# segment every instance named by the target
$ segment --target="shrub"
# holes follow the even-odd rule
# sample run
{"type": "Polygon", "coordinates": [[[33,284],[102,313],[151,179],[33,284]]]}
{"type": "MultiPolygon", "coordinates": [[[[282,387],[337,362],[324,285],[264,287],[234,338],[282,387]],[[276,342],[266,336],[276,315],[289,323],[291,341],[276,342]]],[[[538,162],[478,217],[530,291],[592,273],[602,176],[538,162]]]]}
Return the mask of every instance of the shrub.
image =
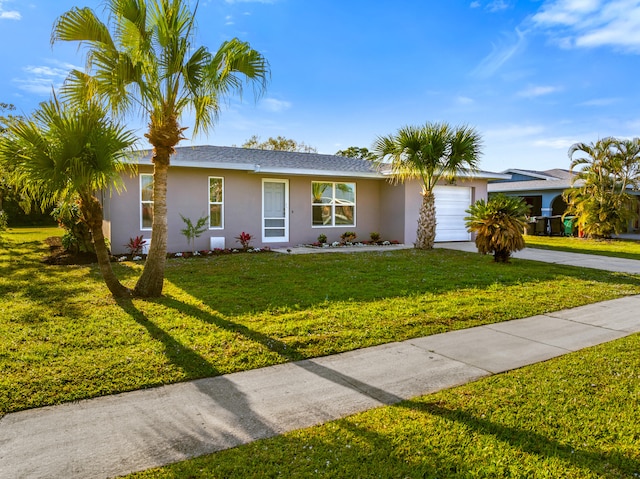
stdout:
{"type": "Polygon", "coordinates": [[[373,243],[377,243],[380,241],[381,235],[377,232],[371,232],[370,234],[370,238],[373,243]]]}
{"type": "Polygon", "coordinates": [[[321,244],[325,244],[327,241],[327,236],[324,234],[320,234],[317,238],[317,242],[321,244]]]}
{"type": "Polygon", "coordinates": [[[354,241],[357,237],[356,233],[352,231],[348,231],[343,233],[340,237],[342,241],[346,243],[350,243],[354,241]]]}
{"type": "Polygon", "coordinates": [[[512,252],[523,249],[525,245],[523,234],[527,215],[530,207],[520,197],[511,197],[501,194],[493,197],[487,201],[479,200],[466,211],[471,216],[465,217],[466,225],[469,231],[476,233],[476,238],[475,242],[479,252],[483,254],[494,253],[494,262],[508,262],[512,252]]]}
{"type": "Polygon", "coordinates": [[[182,219],[186,226],[181,232],[185,236],[193,252],[195,249],[195,239],[199,237],[207,228],[208,217],[204,216],[198,219],[195,226],[190,219],[185,217],[180,213],[181,220],[182,219]]]}
{"type": "Polygon", "coordinates": [[[242,249],[247,251],[250,247],[250,242],[252,239],[252,235],[243,231],[239,236],[235,237],[236,240],[241,243],[242,249]]]}
{"type": "Polygon", "coordinates": [[[143,254],[142,253],[143,246],[147,244],[147,242],[142,235],[132,238],[130,238],[128,243],[124,246],[129,250],[129,254],[132,256],[143,254]]]}
{"type": "Polygon", "coordinates": [[[77,204],[63,203],[54,208],[51,214],[65,232],[62,238],[62,244],[65,250],[77,253],[82,252],[96,253],[93,243],[90,229],[82,217],[80,210],[77,204]]]}

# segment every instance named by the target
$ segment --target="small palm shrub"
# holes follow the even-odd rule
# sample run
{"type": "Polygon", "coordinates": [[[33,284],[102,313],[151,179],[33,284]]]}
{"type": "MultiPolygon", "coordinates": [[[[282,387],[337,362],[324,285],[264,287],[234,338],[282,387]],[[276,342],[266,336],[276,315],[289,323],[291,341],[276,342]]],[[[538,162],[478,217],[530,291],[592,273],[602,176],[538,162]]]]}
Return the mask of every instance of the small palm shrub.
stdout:
{"type": "Polygon", "coordinates": [[[199,237],[203,233],[207,230],[208,217],[206,216],[199,218],[195,224],[188,218],[180,214],[181,218],[185,224],[185,228],[181,229],[181,233],[187,240],[192,249],[195,253],[195,239],[199,237]]]}
{"type": "Polygon", "coordinates": [[[525,203],[523,199],[499,194],[486,201],[480,200],[475,203],[466,211],[469,215],[465,219],[468,230],[476,234],[475,242],[479,252],[483,254],[493,253],[495,262],[507,263],[511,254],[524,248],[525,244],[523,233],[525,227],[530,206],[525,203]]]}
{"type": "Polygon", "coordinates": [[[345,243],[351,243],[357,238],[357,234],[355,232],[351,231],[347,231],[340,235],[341,240],[345,243]]]}

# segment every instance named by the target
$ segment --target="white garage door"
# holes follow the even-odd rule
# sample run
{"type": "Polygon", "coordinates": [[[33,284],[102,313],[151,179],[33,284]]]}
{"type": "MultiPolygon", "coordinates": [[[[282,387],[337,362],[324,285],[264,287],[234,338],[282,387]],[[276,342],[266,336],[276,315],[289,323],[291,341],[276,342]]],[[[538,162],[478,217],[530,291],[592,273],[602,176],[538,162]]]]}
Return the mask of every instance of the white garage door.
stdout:
{"type": "Polygon", "coordinates": [[[472,196],[471,187],[447,186],[436,186],[434,189],[437,224],[435,242],[460,241],[468,241],[472,238],[465,225],[464,217],[468,215],[465,210],[471,205],[472,196]]]}

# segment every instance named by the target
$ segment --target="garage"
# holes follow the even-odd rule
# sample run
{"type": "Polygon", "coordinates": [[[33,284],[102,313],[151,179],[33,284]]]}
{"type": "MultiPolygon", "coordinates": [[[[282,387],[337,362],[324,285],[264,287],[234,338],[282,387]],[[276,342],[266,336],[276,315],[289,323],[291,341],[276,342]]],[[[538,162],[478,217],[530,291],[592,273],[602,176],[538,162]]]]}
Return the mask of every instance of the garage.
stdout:
{"type": "Polygon", "coordinates": [[[471,235],[466,228],[464,219],[467,215],[466,211],[472,203],[472,187],[448,186],[435,186],[434,191],[437,223],[436,228],[436,242],[460,241],[471,241],[471,235]]]}

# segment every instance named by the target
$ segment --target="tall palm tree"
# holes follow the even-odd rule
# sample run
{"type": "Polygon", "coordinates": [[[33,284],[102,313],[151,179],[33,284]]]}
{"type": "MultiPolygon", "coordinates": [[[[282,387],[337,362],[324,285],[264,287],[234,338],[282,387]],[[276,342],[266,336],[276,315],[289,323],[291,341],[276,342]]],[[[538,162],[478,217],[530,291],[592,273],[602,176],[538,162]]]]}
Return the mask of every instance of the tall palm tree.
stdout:
{"type": "Polygon", "coordinates": [[[481,137],[473,128],[466,126],[452,127],[446,123],[428,123],[423,126],[407,126],[399,129],[395,135],[378,137],[374,144],[373,151],[377,158],[377,162],[380,167],[390,167],[392,180],[403,182],[409,179],[417,179],[421,182],[423,198],[419,214],[417,236],[415,247],[419,249],[432,249],[435,240],[436,224],[435,200],[433,189],[440,180],[454,181],[463,170],[476,170],[479,163],[481,144],[481,137]]]}
{"type": "Polygon", "coordinates": [[[593,143],[577,143],[571,146],[568,153],[571,162],[570,169],[580,168],[572,180],[572,188],[564,192],[563,196],[568,205],[566,214],[575,215],[579,227],[587,236],[609,238],[615,233],[623,232],[631,220],[636,217],[636,202],[627,191],[631,188],[637,189],[640,184],[640,139],[636,138],[631,140],[608,137],[593,143]]]}
{"type": "Polygon", "coordinates": [[[186,0],[107,0],[108,23],[104,24],[90,8],[73,8],[58,18],[53,28],[52,41],[79,41],[87,47],[87,73],[76,70],[72,71],[63,89],[65,97],[80,104],[94,98],[109,104],[115,113],[138,112],[148,119],[148,131],[145,136],[152,146],[154,170],[153,187],[154,213],[150,248],[143,272],[135,287],[136,294],[145,297],[162,295],[167,243],[167,174],[174,148],[184,138],[180,119],[187,110],[195,114],[193,134],[210,129],[217,119],[222,99],[234,91],[241,94],[245,83],[252,83],[256,95],[264,91],[269,75],[268,63],[260,53],[236,38],[223,42],[217,52],[212,53],[205,47],[194,46],[197,4],[191,11],[186,0]]]}
{"type": "Polygon", "coordinates": [[[56,98],[42,104],[29,119],[21,119],[11,124],[7,133],[0,142],[0,161],[12,164],[11,180],[20,191],[41,204],[43,208],[62,202],[74,202],[78,205],[83,219],[90,228],[100,269],[107,286],[115,298],[130,296],[130,291],[119,282],[112,269],[102,228],[103,220],[102,204],[95,195],[97,191],[109,192],[118,189],[122,183],[122,173],[133,172],[132,166],[122,161],[131,153],[131,148],[136,140],[135,136],[108,119],[102,108],[93,102],[80,109],[65,108],[56,98]]]}

